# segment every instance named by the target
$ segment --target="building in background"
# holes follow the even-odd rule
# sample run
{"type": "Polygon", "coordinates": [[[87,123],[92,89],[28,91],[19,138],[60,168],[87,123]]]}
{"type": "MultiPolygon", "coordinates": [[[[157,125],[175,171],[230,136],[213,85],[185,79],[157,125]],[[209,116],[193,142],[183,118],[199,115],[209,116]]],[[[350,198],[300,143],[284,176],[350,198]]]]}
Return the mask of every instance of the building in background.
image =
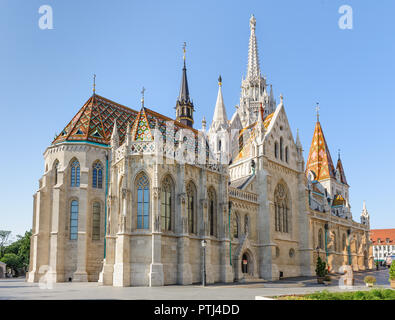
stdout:
{"type": "Polygon", "coordinates": [[[395,229],[372,229],[371,231],[370,238],[371,240],[374,259],[375,261],[384,262],[387,256],[395,255],[395,229]]]}

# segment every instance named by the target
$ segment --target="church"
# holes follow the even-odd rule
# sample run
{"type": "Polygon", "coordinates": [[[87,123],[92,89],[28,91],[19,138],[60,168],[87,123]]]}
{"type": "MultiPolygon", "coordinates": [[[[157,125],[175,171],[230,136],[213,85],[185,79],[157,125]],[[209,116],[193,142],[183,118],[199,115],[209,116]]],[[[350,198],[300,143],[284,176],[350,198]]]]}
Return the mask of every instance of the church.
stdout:
{"type": "Polygon", "coordinates": [[[194,113],[198,108],[192,101],[188,85],[185,50],[180,91],[175,104],[175,120],[144,106],[144,89],[140,107],[135,110],[98,95],[95,91],[44,152],[44,172],[34,197],[30,263],[27,281],[37,282],[43,279],[56,282],[97,282],[103,285],[122,286],[155,286],[202,283],[204,276],[206,283],[245,281],[257,279],[273,280],[290,277],[315,275],[315,266],[318,255],[328,263],[329,272],[338,272],[343,265],[351,265],[354,271],[372,268],[372,253],[369,241],[369,215],[365,205],[359,223],[353,220],[349,198],[349,186],[340,156],[334,166],[318,115],[306,165],[298,132],[295,139],[287,117],[283,95],[277,101],[260,68],[256,35],[256,19],[251,15],[247,73],[241,84],[240,103],[229,120],[222,92],[222,78],[218,78],[218,93],[212,121],[208,128],[204,118],[200,129],[195,128],[194,113]]]}

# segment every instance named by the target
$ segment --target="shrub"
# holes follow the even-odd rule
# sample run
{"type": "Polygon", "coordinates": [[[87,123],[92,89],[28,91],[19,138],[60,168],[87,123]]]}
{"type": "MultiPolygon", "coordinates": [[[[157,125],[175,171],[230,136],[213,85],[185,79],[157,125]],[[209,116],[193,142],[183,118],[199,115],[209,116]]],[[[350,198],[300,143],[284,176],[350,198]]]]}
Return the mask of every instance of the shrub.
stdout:
{"type": "Polygon", "coordinates": [[[376,283],[376,278],[373,276],[367,276],[364,278],[364,282],[367,283],[372,283],[372,284],[376,283]]]}
{"type": "Polygon", "coordinates": [[[325,274],[324,281],[326,281],[330,282],[331,281],[331,277],[327,274],[326,276],[325,274]]]}
{"type": "Polygon", "coordinates": [[[324,261],[319,257],[318,257],[315,271],[317,276],[320,277],[325,277],[327,275],[328,271],[326,267],[326,262],[324,261]]]}
{"type": "Polygon", "coordinates": [[[389,270],[389,280],[395,281],[395,263],[393,262],[392,261],[391,266],[389,270]]]}

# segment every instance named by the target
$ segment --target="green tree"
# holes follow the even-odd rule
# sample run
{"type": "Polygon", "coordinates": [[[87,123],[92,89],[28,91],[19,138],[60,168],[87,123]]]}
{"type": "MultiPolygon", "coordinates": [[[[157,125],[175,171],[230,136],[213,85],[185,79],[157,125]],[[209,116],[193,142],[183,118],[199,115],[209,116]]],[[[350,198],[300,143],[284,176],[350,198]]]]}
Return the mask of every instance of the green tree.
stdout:
{"type": "Polygon", "coordinates": [[[8,267],[15,271],[16,275],[18,275],[21,268],[23,268],[23,263],[21,258],[17,255],[13,253],[6,253],[0,260],[0,261],[5,263],[7,266],[8,267]]]}
{"type": "Polygon", "coordinates": [[[4,252],[4,248],[6,245],[8,241],[9,237],[12,231],[0,230],[0,259],[3,256],[4,252]]]}
{"type": "Polygon", "coordinates": [[[327,275],[328,271],[326,267],[326,262],[324,261],[319,257],[318,257],[315,271],[317,276],[320,277],[325,277],[327,275]]]}
{"type": "Polygon", "coordinates": [[[18,240],[5,247],[4,252],[4,254],[14,254],[18,256],[19,257],[22,264],[21,269],[22,267],[25,271],[27,270],[29,265],[30,251],[30,238],[32,234],[31,230],[25,232],[24,236],[18,235],[17,236],[18,240]]]}

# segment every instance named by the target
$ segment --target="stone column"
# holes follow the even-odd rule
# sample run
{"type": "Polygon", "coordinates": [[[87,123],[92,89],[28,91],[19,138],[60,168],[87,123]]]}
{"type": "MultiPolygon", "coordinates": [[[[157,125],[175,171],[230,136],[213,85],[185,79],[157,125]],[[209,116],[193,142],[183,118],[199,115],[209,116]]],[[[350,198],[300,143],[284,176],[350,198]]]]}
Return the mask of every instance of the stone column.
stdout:
{"type": "Polygon", "coordinates": [[[131,284],[131,278],[130,255],[130,237],[127,231],[127,222],[128,202],[130,203],[132,201],[128,201],[128,195],[130,195],[129,191],[126,187],[126,181],[124,187],[122,190],[122,211],[120,224],[120,228],[116,236],[115,243],[115,260],[113,276],[113,286],[121,287],[130,286],[131,284]]]}
{"type": "Polygon", "coordinates": [[[161,230],[160,203],[160,188],[158,184],[158,164],[155,164],[154,174],[153,181],[153,194],[151,202],[152,204],[151,221],[152,239],[151,243],[152,249],[152,258],[150,266],[149,279],[149,286],[164,286],[164,278],[163,265],[161,261],[161,246],[162,244],[161,239],[162,235],[161,230]]]}
{"type": "Polygon", "coordinates": [[[269,207],[268,192],[268,173],[263,167],[263,160],[261,157],[258,161],[260,170],[257,173],[257,185],[260,186],[260,191],[258,195],[258,202],[259,204],[257,220],[257,229],[259,248],[259,277],[268,280],[273,280],[278,279],[278,274],[274,274],[273,269],[273,250],[275,245],[271,240],[271,229],[272,225],[271,216],[271,208],[269,207]]]}
{"type": "Polygon", "coordinates": [[[81,181],[86,182],[80,184],[79,199],[78,227],[77,252],[77,268],[73,275],[73,281],[78,282],[88,282],[88,275],[86,270],[87,260],[87,223],[89,206],[88,205],[88,191],[87,193],[88,185],[88,175],[89,169],[85,168],[81,168],[81,181]]]}

